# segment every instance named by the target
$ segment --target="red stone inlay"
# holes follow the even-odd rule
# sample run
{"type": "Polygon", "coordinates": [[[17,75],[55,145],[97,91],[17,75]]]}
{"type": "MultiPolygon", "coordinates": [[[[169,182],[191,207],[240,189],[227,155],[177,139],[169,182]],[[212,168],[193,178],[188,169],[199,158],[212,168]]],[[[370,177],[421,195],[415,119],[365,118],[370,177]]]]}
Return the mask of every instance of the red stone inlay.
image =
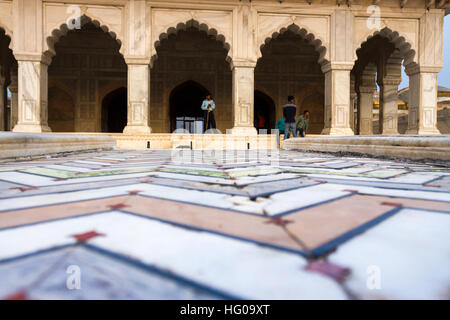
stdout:
{"type": "Polygon", "coordinates": [[[331,278],[340,283],[350,274],[350,269],[345,267],[343,267],[324,261],[313,261],[308,264],[305,268],[306,270],[319,273],[327,276],[331,278]]]}
{"type": "Polygon", "coordinates": [[[294,221],[290,220],[279,218],[270,218],[269,220],[264,223],[271,223],[276,225],[283,226],[293,222],[294,221]]]}
{"type": "Polygon", "coordinates": [[[3,298],[3,300],[29,300],[27,295],[25,291],[17,291],[3,298]]]}
{"type": "Polygon", "coordinates": [[[105,234],[99,233],[98,233],[95,231],[90,231],[80,234],[76,234],[72,235],[77,241],[79,243],[85,242],[95,237],[101,236],[105,236],[105,234]]]}
{"type": "Polygon", "coordinates": [[[36,187],[13,187],[9,189],[17,189],[21,191],[22,192],[28,191],[31,190],[35,190],[39,188],[36,187]]]}
{"type": "Polygon", "coordinates": [[[401,203],[389,202],[382,202],[381,205],[385,205],[390,206],[399,207],[403,205],[401,203]]]}
{"type": "Polygon", "coordinates": [[[140,192],[142,192],[142,190],[131,190],[127,192],[131,195],[135,195],[139,193],[140,192]]]}
{"type": "Polygon", "coordinates": [[[109,205],[108,207],[111,209],[121,209],[126,207],[130,207],[129,206],[123,203],[119,203],[117,204],[109,205]]]}

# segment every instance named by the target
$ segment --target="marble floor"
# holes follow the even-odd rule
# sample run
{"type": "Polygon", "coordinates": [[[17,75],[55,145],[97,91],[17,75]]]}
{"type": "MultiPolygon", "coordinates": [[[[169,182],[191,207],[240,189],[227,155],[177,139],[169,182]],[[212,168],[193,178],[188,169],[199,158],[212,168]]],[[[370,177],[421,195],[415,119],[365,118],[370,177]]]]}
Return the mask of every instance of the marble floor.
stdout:
{"type": "Polygon", "coordinates": [[[123,150],[73,154],[62,157],[43,157],[36,160],[0,162],[0,298],[7,299],[450,299],[450,162],[423,163],[286,151],[196,151],[178,149],[174,150],[123,150]]]}

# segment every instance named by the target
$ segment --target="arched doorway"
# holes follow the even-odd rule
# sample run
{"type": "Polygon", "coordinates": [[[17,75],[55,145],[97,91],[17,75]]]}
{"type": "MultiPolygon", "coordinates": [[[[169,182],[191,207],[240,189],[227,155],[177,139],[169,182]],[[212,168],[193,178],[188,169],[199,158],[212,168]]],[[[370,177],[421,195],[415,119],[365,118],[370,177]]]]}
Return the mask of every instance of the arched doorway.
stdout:
{"type": "MultiPolygon", "coordinates": [[[[117,127],[121,126],[122,117],[117,123],[110,123],[113,129],[104,129],[108,126],[102,117],[103,113],[101,102],[101,92],[106,92],[107,88],[116,87],[114,88],[125,87],[127,82],[127,66],[120,50],[121,44],[115,38],[85,16],[81,16],[81,28],[70,30],[54,44],[55,54],[48,68],[49,84],[56,83],[63,84],[67,91],[73,92],[73,101],[75,101],[75,115],[73,131],[84,132],[117,131],[117,127]]],[[[125,110],[113,110],[121,113],[121,118],[124,112],[126,117],[126,102],[124,102],[125,110]]],[[[53,98],[49,95],[49,104],[56,103],[52,101],[53,98]]],[[[49,119],[53,116],[49,112],[49,119]]]]}
{"type": "MultiPolygon", "coordinates": [[[[0,28],[0,131],[7,130],[11,130],[11,111],[10,92],[8,91],[8,87],[11,83],[11,73],[17,74],[17,62],[13,56],[12,51],[9,47],[11,39],[6,33],[4,29],[0,28]]],[[[14,97],[17,99],[17,92],[14,97]]],[[[17,82],[15,86],[17,89],[17,82]]],[[[15,105],[17,107],[17,102],[15,105]]],[[[17,108],[16,109],[16,114],[17,112],[17,108]]]]}
{"type": "MultiPolygon", "coordinates": [[[[360,48],[356,52],[358,58],[351,72],[355,80],[355,91],[357,95],[357,127],[355,131],[360,135],[383,134],[399,134],[398,125],[399,114],[402,115],[406,112],[399,107],[398,87],[402,80],[402,65],[414,64],[411,60],[414,54],[409,45],[402,45],[402,41],[393,41],[390,36],[392,32],[385,28],[380,33],[375,35],[362,43],[360,48]]],[[[412,121],[413,128],[417,126],[417,121],[412,121]]]]}
{"type": "Polygon", "coordinates": [[[57,87],[51,87],[48,91],[48,124],[53,132],[69,132],[74,131],[74,105],[72,97],[67,93],[63,90],[57,87]]]}
{"type": "Polygon", "coordinates": [[[216,35],[208,33],[194,23],[187,23],[184,30],[180,25],[175,33],[168,34],[156,47],[157,57],[151,70],[151,88],[150,92],[151,110],[150,122],[153,132],[173,132],[177,127],[174,113],[177,109],[176,105],[183,104],[182,111],[178,116],[203,116],[200,107],[207,89],[212,94],[216,107],[214,113],[217,129],[223,132],[232,127],[232,73],[227,58],[228,48],[216,35]],[[187,110],[191,107],[185,107],[189,103],[183,100],[189,96],[198,96],[190,103],[194,103],[195,114],[187,110]],[[164,90],[164,88],[176,88],[172,90],[164,90]],[[182,101],[177,102],[177,98],[182,101]]]}
{"type": "MultiPolygon", "coordinates": [[[[254,115],[255,127],[258,129],[265,129],[267,130],[274,129],[276,120],[275,109],[275,104],[273,100],[267,95],[259,90],[255,90],[254,95],[254,115]],[[261,124],[260,117],[264,118],[261,124]]],[[[267,132],[270,133],[270,131],[267,132]]]]}
{"type": "Polygon", "coordinates": [[[122,87],[111,92],[105,96],[102,102],[102,132],[122,132],[125,127],[127,123],[127,88],[122,87]]]}
{"type": "Polygon", "coordinates": [[[170,102],[170,125],[171,131],[178,129],[185,129],[191,133],[203,133],[203,112],[201,108],[201,105],[208,91],[208,90],[196,82],[194,81],[186,81],[172,90],[169,100],[170,102]]]}
{"type": "MultiPolygon", "coordinates": [[[[283,112],[282,107],[288,102],[287,97],[291,95],[295,97],[297,108],[297,116],[301,114],[305,109],[309,110],[314,124],[308,128],[308,133],[320,133],[324,126],[324,114],[323,110],[324,106],[324,89],[325,79],[319,63],[320,55],[317,49],[308,37],[303,34],[296,25],[292,25],[287,28],[280,31],[279,35],[264,44],[261,48],[261,58],[259,59],[255,68],[255,87],[264,88],[266,93],[275,100],[276,109],[276,114],[272,117],[273,121],[283,116],[283,112]]],[[[255,113],[257,103],[255,94],[255,113]]]]}

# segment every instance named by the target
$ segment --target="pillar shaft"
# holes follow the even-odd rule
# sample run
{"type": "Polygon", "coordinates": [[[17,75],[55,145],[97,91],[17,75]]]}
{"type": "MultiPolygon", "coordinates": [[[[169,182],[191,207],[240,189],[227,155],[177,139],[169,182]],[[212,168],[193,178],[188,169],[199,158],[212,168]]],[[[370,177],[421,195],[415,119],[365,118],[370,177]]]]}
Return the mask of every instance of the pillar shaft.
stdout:
{"type": "Polygon", "coordinates": [[[440,134],[440,132],[437,128],[437,73],[427,72],[420,72],[410,75],[409,88],[409,100],[408,107],[409,111],[408,120],[408,127],[407,134],[440,134]]]}
{"type": "Polygon", "coordinates": [[[332,67],[328,65],[327,67],[323,68],[325,75],[325,125],[322,134],[331,135],[353,135],[354,133],[350,126],[350,69],[347,65],[332,67]]]}
{"type": "Polygon", "coordinates": [[[392,82],[384,80],[384,83],[380,87],[380,115],[379,113],[380,133],[382,134],[398,134],[398,86],[400,82],[396,81],[392,82]]]}
{"type": "Polygon", "coordinates": [[[376,81],[377,67],[374,63],[370,63],[366,65],[360,76],[358,84],[358,135],[373,135],[373,95],[376,88],[376,81]]]}
{"type": "Polygon", "coordinates": [[[127,125],[124,129],[123,134],[147,134],[151,133],[151,129],[149,125],[150,117],[149,107],[150,93],[150,72],[148,64],[128,64],[128,92],[127,96],[128,100],[127,119],[127,125]]]}
{"type": "Polygon", "coordinates": [[[5,129],[5,125],[6,121],[5,120],[6,114],[5,95],[5,78],[2,76],[0,76],[0,131],[4,131],[5,129]]]}
{"type": "Polygon", "coordinates": [[[351,129],[355,132],[355,114],[354,110],[356,94],[355,87],[355,80],[354,76],[351,76],[350,83],[350,101],[349,120],[349,124],[351,129]]]}
{"type": "Polygon", "coordinates": [[[257,133],[256,129],[254,125],[254,64],[248,63],[250,64],[238,65],[234,65],[232,71],[232,104],[233,126],[231,130],[232,134],[253,135],[257,133]]]}
{"type": "Polygon", "coordinates": [[[16,125],[14,126],[13,131],[18,132],[49,132],[51,131],[48,125],[48,103],[47,99],[48,89],[48,64],[41,61],[28,61],[20,60],[18,63],[18,120],[16,125]]]}
{"type": "Polygon", "coordinates": [[[11,102],[10,125],[11,131],[17,123],[18,121],[18,91],[17,74],[15,73],[11,73],[11,79],[10,83],[8,87],[10,91],[11,97],[10,96],[11,102]]]}
{"type": "Polygon", "coordinates": [[[360,86],[359,89],[360,90],[359,97],[359,135],[373,135],[373,96],[375,87],[371,86],[360,86]]]}

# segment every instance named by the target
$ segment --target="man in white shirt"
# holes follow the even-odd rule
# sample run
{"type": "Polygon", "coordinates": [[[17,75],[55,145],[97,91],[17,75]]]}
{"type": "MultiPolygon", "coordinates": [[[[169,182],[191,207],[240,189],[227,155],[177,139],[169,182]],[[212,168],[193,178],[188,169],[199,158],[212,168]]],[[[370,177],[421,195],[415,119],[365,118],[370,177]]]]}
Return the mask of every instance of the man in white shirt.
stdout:
{"type": "Polygon", "coordinates": [[[203,110],[204,114],[205,131],[209,129],[215,129],[216,127],[213,110],[215,109],[215,104],[211,97],[212,96],[208,93],[206,96],[206,98],[203,102],[201,108],[203,110]]]}

